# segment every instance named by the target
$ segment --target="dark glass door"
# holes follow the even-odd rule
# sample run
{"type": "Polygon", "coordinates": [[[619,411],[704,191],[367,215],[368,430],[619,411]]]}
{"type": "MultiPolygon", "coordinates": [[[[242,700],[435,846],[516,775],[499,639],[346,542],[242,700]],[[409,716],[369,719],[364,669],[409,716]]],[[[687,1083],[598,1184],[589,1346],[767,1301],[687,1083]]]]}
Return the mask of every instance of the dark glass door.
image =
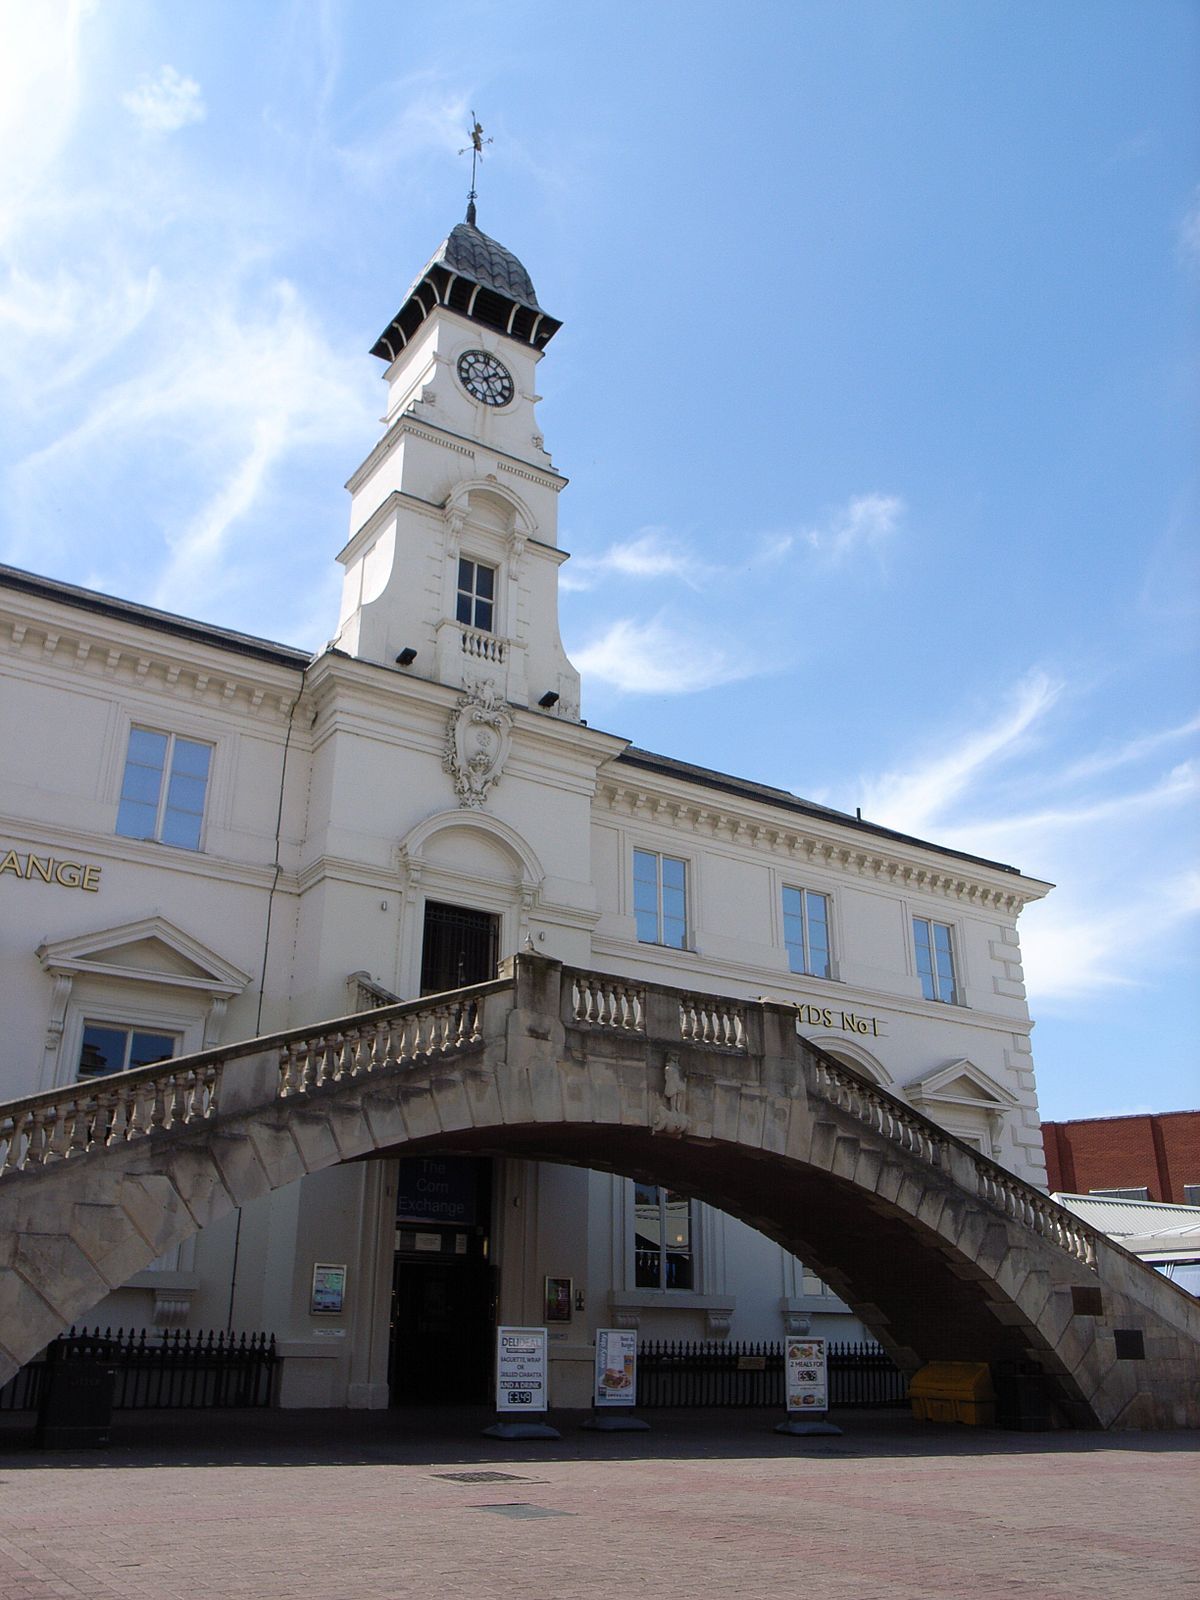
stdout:
{"type": "Polygon", "coordinates": [[[494,1332],[494,1274],[487,1264],[479,1259],[418,1261],[397,1256],[395,1268],[390,1383],[391,1405],[460,1404],[486,1404],[489,1392],[494,1332]]]}
{"type": "Polygon", "coordinates": [[[391,1405],[482,1404],[488,1400],[493,1359],[497,1284],[490,1246],[492,1163],[487,1159],[434,1153],[399,1161],[389,1374],[391,1405]]]}

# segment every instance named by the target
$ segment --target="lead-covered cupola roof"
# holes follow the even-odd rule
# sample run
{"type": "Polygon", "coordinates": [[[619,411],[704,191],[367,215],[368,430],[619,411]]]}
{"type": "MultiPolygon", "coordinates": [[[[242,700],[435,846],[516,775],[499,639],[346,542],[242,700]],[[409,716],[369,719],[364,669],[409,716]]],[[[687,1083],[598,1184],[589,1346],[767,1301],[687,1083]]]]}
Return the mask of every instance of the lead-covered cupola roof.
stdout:
{"type": "Polygon", "coordinates": [[[399,355],[423,321],[440,305],[541,351],[562,324],[540,308],[530,276],[518,258],[467,220],[453,228],[409,290],[401,307],[370,352],[390,363],[399,355]]]}

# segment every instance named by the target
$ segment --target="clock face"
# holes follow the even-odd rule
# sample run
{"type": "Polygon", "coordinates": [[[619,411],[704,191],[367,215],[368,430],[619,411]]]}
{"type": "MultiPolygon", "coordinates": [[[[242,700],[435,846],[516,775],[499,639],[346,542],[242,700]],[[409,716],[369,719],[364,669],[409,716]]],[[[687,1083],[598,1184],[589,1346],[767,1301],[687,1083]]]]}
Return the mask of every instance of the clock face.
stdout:
{"type": "Polygon", "coordinates": [[[465,352],[458,358],[457,371],[459,379],[469,394],[483,404],[499,407],[506,405],[512,400],[515,392],[513,379],[502,363],[488,352],[476,349],[465,352]]]}

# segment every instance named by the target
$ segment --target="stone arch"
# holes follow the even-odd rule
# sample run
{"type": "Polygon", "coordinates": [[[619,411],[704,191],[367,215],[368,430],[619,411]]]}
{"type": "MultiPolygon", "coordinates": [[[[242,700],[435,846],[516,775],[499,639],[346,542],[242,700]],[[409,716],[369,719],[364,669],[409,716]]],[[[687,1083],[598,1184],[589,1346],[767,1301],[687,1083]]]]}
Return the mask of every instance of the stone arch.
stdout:
{"type": "Polygon", "coordinates": [[[424,819],[406,834],[398,847],[400,861],[412,877],[419,877],[433,861],[432,853],[439,837],[456,830],[475,834],[488,840],[499,854],[512,864],[512,880],[523,892],[536,893],[544,879],[544,870],[536,853],[524,838],[506,822],[487,813],[478,811],[468,813],[460,808],[441,811],[424,819]]]}
{"type": "Polygon", "coordinates": [[[896,1093],[894,1078],[877,1056],[861,1045],[840,1034],[811,1035],[811,1042],[839,1061],[862,1073],[874,1083],[896,1093]]]}
{"type": "Polygon", "coordinates": [[[0,1378],[151,1259],[236,1206],[348,1159],[426,1149],[510,1155],[608,1170],[681,1189],[731,1212],[814,1265],[911,1370],[929,1360],[1039,1360],[1069,1417],[1081,1424],[1193,1425],[1200,1417],[1200,1307],[1009,1173],[957,1143],[909,1108],[797,1038],[791,1008],[718,999],[571,971],[543,958],[520,956],[500,980],[429,1002],[414,1002],[194,1057],[3,1108],[0,1136],[10,1147],[20,1118],[28,1163],[0,1179],[0,1378]],[[1145,1361],[1121,1361],[1109,1329],[1145,1330],[1145,1361]],[[52,1161],[42,1134],[48,1127],[61,1147],[52,1161]]]}
{"type": "Polygon", "coordinates": [[[472,510],[477,507],[483,513],[481,520],[490,531],[521,542],[536,536],[538,524],[524,499],[506,484],[502,484],[494,477],[468,479],[455,485],[445,502],[444,513],[452,527],[460,527],[472,519],[472,510]]]}

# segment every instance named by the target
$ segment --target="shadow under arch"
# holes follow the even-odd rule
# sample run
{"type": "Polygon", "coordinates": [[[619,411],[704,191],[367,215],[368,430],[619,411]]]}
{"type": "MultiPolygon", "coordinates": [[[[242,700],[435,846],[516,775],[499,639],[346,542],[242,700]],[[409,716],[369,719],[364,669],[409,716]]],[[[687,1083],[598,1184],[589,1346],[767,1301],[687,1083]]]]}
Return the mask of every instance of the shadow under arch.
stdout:
{"type": "Polygon", "coordinates": [[[1002,1296],[935,1232],[895,1204],[869,1197],[851,1181],[802,1163],[764,1159],[736,1144],[664,1139],[644,1128],[610,1127],[601,1132],[577,1127],[506,1127],[501,1137],[484,1132],[406,1143],[378,1154],[384,1156],[419,1155],[437,1149],[439,1153],[528,1160],[604,1172],[667,1188],[730,1214],[797,1256],[835,1290],[909,1374],[928,1361],[981,1359],[1021,1361],[1030,1355],[1030,1330],[1009,1306],[1006,1321],[996,1319],[1002,1296]]]}

